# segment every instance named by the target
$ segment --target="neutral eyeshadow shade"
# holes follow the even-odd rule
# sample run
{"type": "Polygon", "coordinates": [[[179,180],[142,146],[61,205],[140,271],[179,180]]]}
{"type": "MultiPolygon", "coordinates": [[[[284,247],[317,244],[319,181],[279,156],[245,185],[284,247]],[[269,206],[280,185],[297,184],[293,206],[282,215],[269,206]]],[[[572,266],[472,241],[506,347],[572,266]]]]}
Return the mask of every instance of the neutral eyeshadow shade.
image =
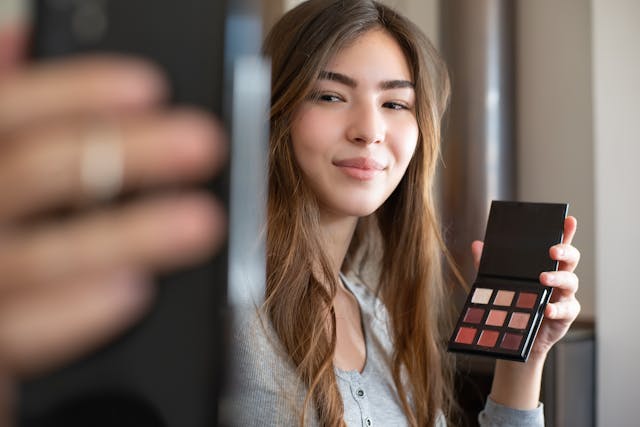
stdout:
{"type": "Polygon", "coordinates": [[[514,312],[511,316],[508,326],[515,329],[525,329],[528,323],[530,315],[527,313],[514,312]]]}
{"type": "Polygon", "coordinates": [[[497,331],[483,330],[478,340],[478,345],[486,347],[494,347],[497,341],[499,334],[497,331]]]}
{"type": "Polygon", "coordinates": [[[460,327],[456,336],[455,340],[457,343],[468,344],[472,344],[474,340],[476,333],[477,329],[470,327],[460,327]]]}
{"type": "Polygon", "coordinates": [[[500,347],[511,350],[518,350],[523,337],[522,335],[518,334],[509,333],[505,333],[500,347]]]}
{"type": "Polygon", "coordinates": [[[484,314],[485,310],[478,308],[469,308],[467,311],[463,320],[468,323],[474,323],[476,324],[481,322],[484,314]]]}
{"type": "Polygon", "coordinates": [[[510,306],[513,300],[513,299],[515,292],[511,291],[501,290],[499,292],[498,290],[496,297],[494,301],[494,305],[505,306],[510,306]]]}
{"type": "Polygon", "coordinates": [[[533,308],[537,299],[537,295],[535,293],[523,292],[519,295],[516,305],[516,306],[520,308],[533,308]]]}
{"type": "Polygon", "coordinates": [[[491,310],[489,313],[488,318],[487,316],[486,324],[492,326],[501,326],[504,324],[507,314],[507,312],[503,310],[491,310]]]}
{"type": "Polygon", "coordinates": [[[471,302],[477,304],[487,304],[489,301],[491,297],[493,292],[491,289],[481,288],[476,288],[472,297],[472,298],[471,302]]]}

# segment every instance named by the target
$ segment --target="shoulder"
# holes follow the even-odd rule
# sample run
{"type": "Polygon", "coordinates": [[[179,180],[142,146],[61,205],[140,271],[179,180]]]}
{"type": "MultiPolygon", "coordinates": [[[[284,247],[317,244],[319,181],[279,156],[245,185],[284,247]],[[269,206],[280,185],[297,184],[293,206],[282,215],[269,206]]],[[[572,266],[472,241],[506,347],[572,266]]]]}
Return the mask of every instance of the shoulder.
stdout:
{"type": "Polygon", "coordinates": [[[225,381],[228,385],[226,395],[225,404],[222,410],[226,425],[253,425],[258,422],[266,422],[266,425],[294,425],[298,423],[298,417],[306,394],[306,390],[296,373],[294,365],[286,355],[271,324],[262,310],[253,307],[234,311],[229,342],[227,377],[225,381]]]}
{"type": "Polygon", "coordinates": [[[246,381],[270,389],[275,388],[280,379],[292,380],[296,378],[294,366],[287,356],[269,320],[261,309],[254,307],[235,310],[231,324],[231,338],[229,342],[229,347],[231,374],[238,376],[238,380],[246,381]]]}

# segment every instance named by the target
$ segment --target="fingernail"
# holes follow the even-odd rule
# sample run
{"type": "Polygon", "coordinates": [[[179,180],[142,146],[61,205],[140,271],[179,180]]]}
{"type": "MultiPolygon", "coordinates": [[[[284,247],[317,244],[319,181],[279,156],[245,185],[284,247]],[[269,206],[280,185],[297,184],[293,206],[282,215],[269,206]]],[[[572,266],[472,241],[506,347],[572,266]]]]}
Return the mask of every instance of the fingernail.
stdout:
{"type": "Polygon", "coordinates": [[[165,98],[168,91],[166,80],[162,74],[155,68],[146,62],[129,61],[120,69],[119,80],[119,87],[130,102],[136,103],[143,102],[154,102],[159,100],[165,98]]]}
{"type": "Polygon", "coordinates": [[[550,273],[544,273],[544,278],[546,283],[550,284],[555,282],[555,275],[550,273]]]}
{"type": "Polygon", "coordinates": [[[557,256],[559,257],[563,257],[565,253],[564,248],[560,247],[558,247],[557,250],[557,256]]]}
{"type": "Polygon", "coordinates": [[[221,142],[222,138],[221,134],[212,121],[207,118],[203,115],[190,112],[182,111],[174,115],[169,123],[171,135],[171,143],[176,147],[172,150],[173,160],[187,166],[194,167],[204,167],[208,170],[215,161],[216,157],[224,157],[219,152],[225,148],[221,142]]]}
{"type": "Polygon", "coordinates": [[[152,294],[152,284],[146,275],[130,270],[124,270],[114,274],[110,280],[110,286],[111,290],[122,305],[121,308],[128,309],[137,309],[141,306],[145,305],[149,301],[152,294]]]}
{"type": "Polygon", "coordinates": [[[221,234],[223,212],[219,208],[211,199],[197,196],[186,196],[182,199],[181,206],[175,212],[174,222],[175,226],[175,232],[174,236],[176,244],[184,248],[200,248],[207,247],[213,244],[216,239],[221,234]]]}

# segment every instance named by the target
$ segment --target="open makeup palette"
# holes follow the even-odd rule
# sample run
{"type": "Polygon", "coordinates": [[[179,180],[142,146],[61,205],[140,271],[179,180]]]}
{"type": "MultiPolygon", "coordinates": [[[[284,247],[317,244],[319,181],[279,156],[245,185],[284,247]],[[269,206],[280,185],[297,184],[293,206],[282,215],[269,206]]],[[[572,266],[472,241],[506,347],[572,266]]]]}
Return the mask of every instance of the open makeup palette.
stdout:
{"type": "Polygon", "coordinates": [[[523,362],[527,359],[543,317],[543,313],[552,293],[552,288],[541,285],[539,281],[540,272],[557,270],[557,261],[550,259],[549,247],[562,242],[564,223],[568,205],[563,204],[492,201],[478,274],[449,342],[448,350],[489,356],[523,362]]]}

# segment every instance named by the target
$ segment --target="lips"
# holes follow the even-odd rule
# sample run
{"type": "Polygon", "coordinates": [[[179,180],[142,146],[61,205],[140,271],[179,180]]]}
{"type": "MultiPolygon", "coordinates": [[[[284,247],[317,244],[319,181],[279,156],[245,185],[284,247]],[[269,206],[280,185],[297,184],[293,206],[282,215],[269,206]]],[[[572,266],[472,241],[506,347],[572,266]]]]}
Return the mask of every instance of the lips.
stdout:
{"type": "Polygon", "coordinates": [[[333,164],[338,167],[347,175],[352,178],[362,181],[367,181],[373,179],[385,169],[385,166],[371,158],[358,157],[356,158],[352,158],[334,161],[333,164]]]}
{"type": "Polygon", "coordinates": [[[334,165],[341,167],[352,168],[364,170],[377,171],[385,170],[385,166],[371,158],[357,157],[358,158],[353,158],[335,161],[334,160],[334,165]]]}

